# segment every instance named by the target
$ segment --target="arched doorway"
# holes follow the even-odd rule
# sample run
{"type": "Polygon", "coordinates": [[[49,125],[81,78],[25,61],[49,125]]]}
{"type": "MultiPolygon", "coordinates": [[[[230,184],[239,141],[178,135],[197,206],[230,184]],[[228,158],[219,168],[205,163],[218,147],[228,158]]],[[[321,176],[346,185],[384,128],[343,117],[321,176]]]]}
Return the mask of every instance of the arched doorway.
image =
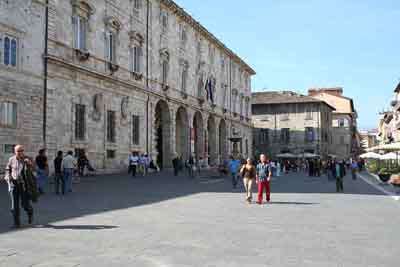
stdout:
{"type": "Polygon", "coordinates": [[[192,151],[196,160],[199,160],[200,158],[204,158],[204,133],[203,120],[202,116],[200,112],[196,112],[193,119],[192,140],[192,151]]]}
{"type": "Polygon", "coordinates": [[[157,104],[155,110],[155,136],[157,156],[156,161],[160,168],[170,167],[172,163],[171,162],[171,144],[170,140],[171,130],[171,122],[168,104],[165,101],[161,100],[157,104]]]}
{"type": "Polygon", "coordinates": [[[216,132],[216,128],[215,121],[213,116],[210,116],[208,120],[207,127],[207,139],[206,137],[208,148],[208,156],[209,154],[208,163],[209,165],[213,165],[217,164],[217,158],[218,160],[217,153],[217,148],[216,137],[217,139],[216,132]]]}
{"type": "Polygon", "coordinates": [[[226,159],[227,159],[227,131],[226,124],[225,120],[222,119],[220,122],[219,127],[219,154],[222,161],[226,159]]]}
{"type": "Polygon", "coordinates": [[[176,117],[176,136],[175,134],[176,142],[176,151],[179,157],[180,155],[184,161],[185,160],[188,159],[188,155],[189,149],[188,145],[189,139],[189,128],[188,115],[186,110],[182,107],[181,107],[177,110],[176,117]]]}

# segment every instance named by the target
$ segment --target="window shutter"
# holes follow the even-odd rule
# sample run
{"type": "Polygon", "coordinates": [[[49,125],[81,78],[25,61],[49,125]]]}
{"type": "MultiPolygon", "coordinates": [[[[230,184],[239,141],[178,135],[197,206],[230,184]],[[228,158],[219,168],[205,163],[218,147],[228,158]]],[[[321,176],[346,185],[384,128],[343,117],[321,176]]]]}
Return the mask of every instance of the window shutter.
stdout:
{"type": "Polygon", "coordinates": [[[78,33],[78,20],[76,16],[73,16],[72,19],[72,26],[73,34],[74,38],[73,43],[74,48],[77,49],[79,48],[78,39],[79,38],[78,33]]]}
{"type": "Polygon", "coordinates": [[[13,126],[17,126],[17,103],[11,103],[12,107],[12,124],[13,126]]]}
{"type": "Polygon", "coordinates": [[[105,43],[105,54],[106,60],[110,61],[110,48],[109,44],[110,42],[109,37],[109,33],[107,32],[104,33],[105,43]]]}
{"type": "Polygon", "coordinates": [[[11,65],[14,67],[16,67],[17,63],[17,43],[16,39],[12,39],[11,42],[11,47],[10,51],[11,57],[10,62],[11,60],[11,65]]]}
{"type": "Polygon", "coordinates": [[[80,40],[80,46],[79,48],[84,51],[86,51],[86,41],[87,27],[87,23],[85,19],[80,18],[79,20],[80,22],[79,26],[80,26],[79,36],[80,40]]]}
{"type": "Polygon", "coordinates": [[[3,48],[4,50],[3,41],[3,37],[0,32],[0,65],[3,61],[3,48]]]}
{"type": "Polygon", "coordinates": [[[5,37],[4,42],[4,63],[5,65],[9,65],[10,63],[10,41],[9,37],[5,37]]]}

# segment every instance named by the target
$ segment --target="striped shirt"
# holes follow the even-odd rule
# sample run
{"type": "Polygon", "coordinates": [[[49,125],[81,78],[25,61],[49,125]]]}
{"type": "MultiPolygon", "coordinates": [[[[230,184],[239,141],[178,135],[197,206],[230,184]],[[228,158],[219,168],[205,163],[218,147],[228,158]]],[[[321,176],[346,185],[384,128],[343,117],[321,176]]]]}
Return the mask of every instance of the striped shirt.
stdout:
{"type": "Polygon", "coordinates": [[[264,181],[269,177],[271,170],[271,169],[270,165],[266,163],[267,164],[259,163],[256,170],[257,172],[257,176],[260,181],[264,181]]]}

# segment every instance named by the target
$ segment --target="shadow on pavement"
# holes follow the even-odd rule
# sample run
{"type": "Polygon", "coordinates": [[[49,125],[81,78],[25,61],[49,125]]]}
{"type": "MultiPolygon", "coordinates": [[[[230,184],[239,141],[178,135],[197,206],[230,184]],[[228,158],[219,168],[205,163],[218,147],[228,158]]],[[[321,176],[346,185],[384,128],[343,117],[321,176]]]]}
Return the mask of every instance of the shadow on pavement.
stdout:
{"type": "Polygon", "coordinates": [[[46,228],[58,230],[107,230],[112,229],[119,228],[118,226],[114,226],[98,225],[55,225],[48,224],[44,225],[37,225],[32,228],[46,228]]]}
{"type": "MultiPolygon", "coordinates": [[[[133,178],[126,175],[112,175],[92,177],[87,179],[83,177],[81,183],[73,185],[74,192],[66,195],[55,195],[50,184],[46,194],[41,197],[38,203],[34,204],[35,214],[35,223],[49,228],[58,229],[91,230],[98,230],[111,229],[116,226],[91,225],[83,226],[76,225],[56,226],[50,223],[58,222],[89,215],[147,205],[200,193],[234,193],[243,194],[242,186],[237,189],[232,189],[230,177],[221,177],[205,173],[201,177],[193,178],[187,177],[186,173],[176,177],[169,173],[161,174],[154,174],[144,177],[133,178]],[[210,182],[204,182],[208,174],[210,182]]],[[[301,173],[291,173],[286,176],[273,178],[271,187],[272,195],[276,193],[317,194],[335,194],[335,182],[329,182],[325,176],[310,178],[301,173]]],[[[9,200],[6,183],[0,183],[0,234],[9,232],[12,219],[10,212],[9,200]]],[[[353,181],[348,176],[344,180],[344,190],[346,194],[373,195],[382,195],[382,193],[360,180],[353,181]]],[[[320,203],[304,203],[296,202],[274,202],[270,204],[283,205],[316,205],[320,203]]],[[[26,220],[25,214],[21,210],[21,221],[26,220]]],[[[257,190],[255,185],[253,191],[257,190]]]]}

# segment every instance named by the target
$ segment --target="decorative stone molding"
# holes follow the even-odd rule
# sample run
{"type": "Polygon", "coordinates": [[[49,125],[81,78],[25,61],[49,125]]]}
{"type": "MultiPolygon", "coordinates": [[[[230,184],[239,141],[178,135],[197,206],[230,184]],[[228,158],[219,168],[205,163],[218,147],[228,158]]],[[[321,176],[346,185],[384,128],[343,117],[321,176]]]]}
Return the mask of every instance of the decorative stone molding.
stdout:
{"type": "Polygon", "coordinates": [[[122,26],[122,24],[119,19],[113,16],[109,16],[105,18],[104,21],[107,27],[113,29],[118,32],[121,30],[122,26]]]}
{"type": "Polygon", "coordinates": [[[187,99],[188,98],[188,94],[186,92],[182,91],[181,90],[181,95],[183,99],[187,99]]]}
{"type": "Polygon", "coordinates": [[[136,31],[130,31],[128,34],[130,38],[131,43],[132,42],[136,42],[141,46],[142,46],[144,42],[144,38],[142,34],[136,31]]]}
{"type": "Polygon", "coordinates": [[[143,79],[143,75],[142,73],[138,73],[133,71],[132,73],[131,71],[131,76],[137,81],[139,81],[143,79]]]}
{"type": "Polygon", "coordinates": [[[95,8],[93,4],[92,4],[87,0],[71,0],[71,2],[73,9],[73,13],[81,16],[87,19],[89,19],[90,16],[95,13],[95,8]]]}
{"type": "Polygon", "coordinates": [[[76,55],[79,61],[85,61],[89,59],[90,55],[90,53],[86,51],[83,51],[79,49],[75,49],[76,55]]]}
{"type": "Polygon", "coordinates": [[[127,96],[125,97],[123,97],[121,101],[121,117],[124,121],[125,120],[128,118],[128,113],[129,97],[127,96]]]}
{"type": "Polygon", "coordinates": [[[111,62],[108,62],[108,66],[109,70],[113,73],[119,70],[119,65],[115,64],[111,62]]]}

